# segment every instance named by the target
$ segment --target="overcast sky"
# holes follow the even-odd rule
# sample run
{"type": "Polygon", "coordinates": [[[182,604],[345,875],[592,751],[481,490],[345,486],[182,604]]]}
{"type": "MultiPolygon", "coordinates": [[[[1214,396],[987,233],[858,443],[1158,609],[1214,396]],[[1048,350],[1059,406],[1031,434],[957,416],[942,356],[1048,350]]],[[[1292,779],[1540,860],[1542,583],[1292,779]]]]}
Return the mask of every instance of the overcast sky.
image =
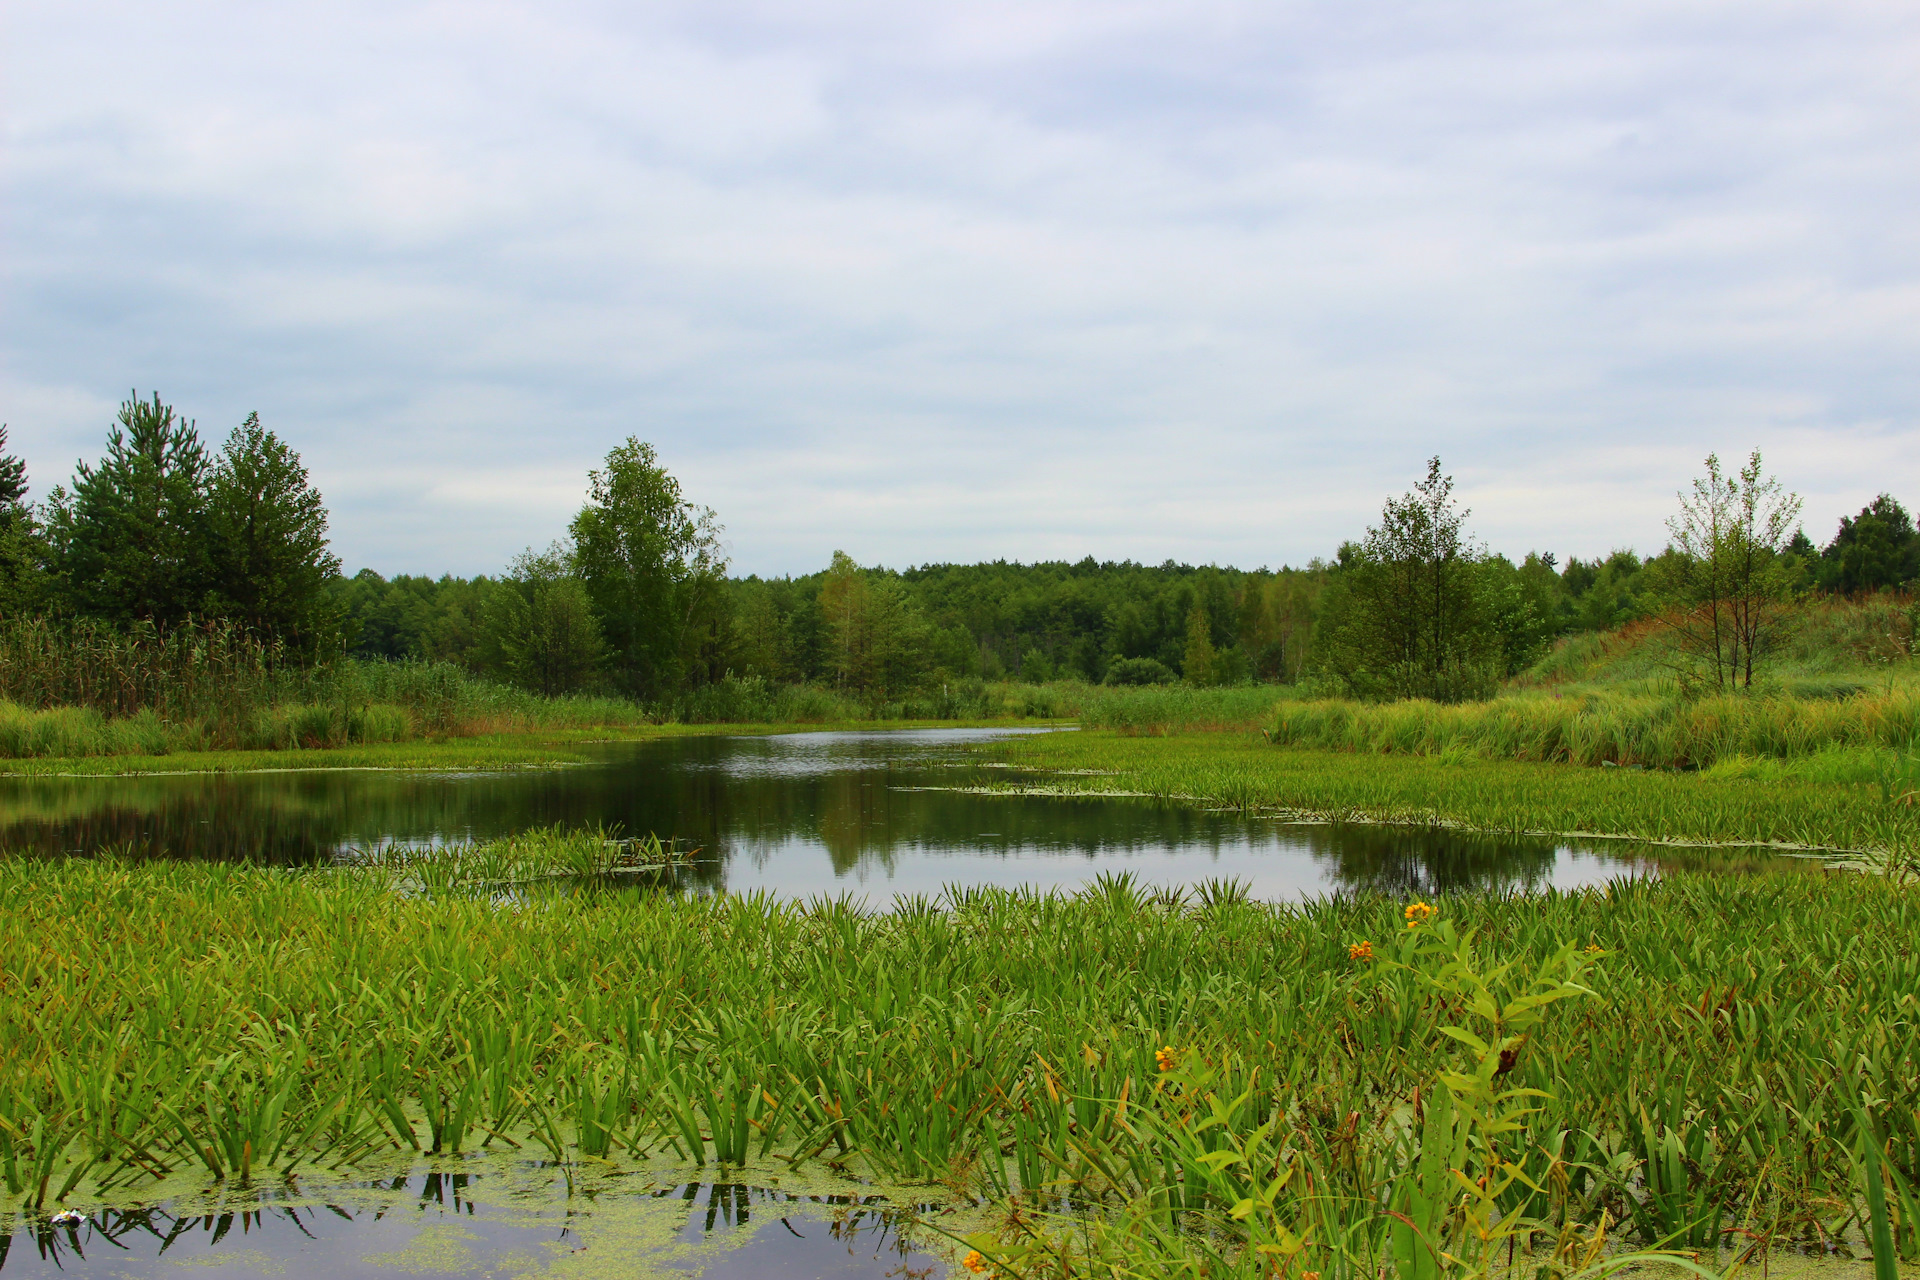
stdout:
{"type": "Polygon", "coordinates": [[[1664,516],[1709,449],[1729,459],[1754,447],[1805,503],[1815,540],[1883,488],[1920,506],[1920,5],[1889,3],[1211,3],[728,3],[116,3],[10,0],[0,8],[0,413],[40,495],[100,449],[119,400],[157,389],[217,441],[251,409],[302,452],[332,509],[335,545],[350,570],[481,573],[562,533],[595,462],[629,433],[653,442],[690,497],[718,510],[738,572],[810,572],[841,547],[864,563],[1099,557],[1274,565],[1331,553],[1440,454],[1495,549],[1593,555],[1621,545],[1658,549],[1664,516]]]}

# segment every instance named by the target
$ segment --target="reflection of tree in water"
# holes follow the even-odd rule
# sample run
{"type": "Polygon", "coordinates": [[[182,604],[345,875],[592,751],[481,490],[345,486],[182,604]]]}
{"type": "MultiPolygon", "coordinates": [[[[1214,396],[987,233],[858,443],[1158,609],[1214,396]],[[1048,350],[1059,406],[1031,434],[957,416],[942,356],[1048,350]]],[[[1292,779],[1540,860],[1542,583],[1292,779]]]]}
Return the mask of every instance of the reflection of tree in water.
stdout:
{"type": "Polygon", "coordinates": [[[1330,869],[1332,879],[1341,889],[1399,897],[1425,897],[1474,891],[1536,890],[1551,882],[1561,846],[1551,839],[1489,836],[1438,829],[1343,824],[1298,829],[1315,860],[1330,869]]]}
{"type": "MultiPolygon", "coordinates": [[[[1088,860],[1171,850],[1213,855],[1250,849],[1308,853],[1344,889],[1407,896],[1484,889],[1534,889],[1549,880],[1557,860],[1556,841],[1398,827],[1305,827],[1137,799],[986,794],[954,790],[984,776],[945,759],[869,741],[817,751],[765,739],[684,738],[613,748],[606,766],[451,775],[363,771],[130,778],[0,779],[0,846],[51,853],[123,847],[165,856],[313,861],[346,846],[488,838],[552,824],[617,826],[628,834],[659,833],[703,850],[677,879],[684,887],[719,888],[736,859],[755,867],[822,847],[835,877],[874,871],[891,876],[900,860],[963,851],[974,856],[1046,854],[1088,860]]],[[[1602,847],[1610,857],[1668,865],[1687,856],[1602,847]]]]}

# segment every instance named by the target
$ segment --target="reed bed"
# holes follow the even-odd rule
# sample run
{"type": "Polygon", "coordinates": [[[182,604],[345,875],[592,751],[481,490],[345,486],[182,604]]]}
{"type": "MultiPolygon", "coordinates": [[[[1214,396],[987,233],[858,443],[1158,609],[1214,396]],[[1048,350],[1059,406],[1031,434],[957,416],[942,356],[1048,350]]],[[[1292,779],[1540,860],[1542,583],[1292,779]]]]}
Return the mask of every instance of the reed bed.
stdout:
{"type": "Polygon", "coordinates": [[[1833,700],[1731,695],[1697,699],[1593,693],[1577,696],[1514,695],[1480,703],[1445,705],[1417,700],[1379,706],[1332,699],[1282,703],[1265,729],[1274,745],[1387,754],[1436,754],[1457,750],[1502,759],[1587,765],[1632,765],[1668,769],[1704,768],[1734,757],[1792,759],[1838,748],[1909,752],[1920,742],[1920,691],[1902,689],[1833,700]]]}
{"type": "MultiPolygon", "coordinates": [[[[1155,894],[1112,877],[1075,896],[963,889],[868,914],[846,902],[584,890],[503,894],[461,874],[422,880],[423,854],[406,862],[301,870],[106,859],[0,861],[0,1192],[43,1213],[62,1202],[123,1202],[188,1171],[239,1184],[431,1151],[511,1144],[556,1163],[831,1164],[892,1182],[937,1181],[1000,1206],[1004,1226],[967,1242],[1003,1274],[1273,1274],[1280,1266],[1352,1278],[1433,1247],[1487,1261],[1485,1241],[1539,1243],[1560,1276],[1607,1235],[1697,1248],[1776,1242],[1860,1244],[1878,1187],[1894,1248],[1916,1251],[1910,1184],[1920,1173],[1920,891],[1883,877],[1670,878],[1595,891],[1441,902],[1437,917],[1389,900],[1253,903],[1230,885],[1155,894]],[[1486,1233],[1510,1212],[1527,1237],[1486,1233]]],[[[509,857],[566,867],[565,835],[549,832],[509,857]]],[[[437,855],[475,869],[502,855],[467,849],[437,855]]]]}
{"type": "Polygon", "coordinates": [[[1328,819],[1458,827],[1501,833],[1579,833],[1649,841],[1773,845],[1870,852],[1909,860],[1920,847],[1920,763],[1885,752],[1834,759],[1834,752],[1782,763],[1732,759],[1717,769],[1688,773],[1632,768],[1577,768],[1489,758],[1459,749],[1427,755],[1342,751],[1297,747],[1278,751],[1254,734],[1207,733],[1151,738],[1099,731],[1030,736],[975,749],[1016,767],[1002,785],[1094,794],[1113,791],[1259,811],[1279,811],[1328,819]]]}

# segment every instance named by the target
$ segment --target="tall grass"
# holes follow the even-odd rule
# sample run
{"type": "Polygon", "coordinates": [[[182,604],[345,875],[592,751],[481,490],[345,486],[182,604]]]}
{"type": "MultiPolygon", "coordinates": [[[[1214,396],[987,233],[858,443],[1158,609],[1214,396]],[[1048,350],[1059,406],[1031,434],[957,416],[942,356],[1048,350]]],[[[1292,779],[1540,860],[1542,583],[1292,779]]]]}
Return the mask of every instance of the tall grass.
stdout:
{"type": "MultiPolygon", "coordinates": [[[[1641,1240],[1819,1242],[1862,1237],[1862,1141],[1874,1141],[1897,1197],[1920,1176],[1919,892],[1888,879],[1785,877],[1619,883],[1604,891],[1443,902],[1442,915],[1478,938],[1459,966],[1411,958],[1402,903],[1364,899],[1265,905],[1219,887],[1189,897],[1110,878],[1074,897],[960,888],[874,916],[841,902],[609,892],[506,896],[427,881],[409,864],[298,871],[105,859],[0,861],[0,946],[9,957],[0,1004],[0,1194],[33,1205],[126,1198],[179,1172],[237,1181],[366,1162],[387,1153],[516,1143],[556,1161],[826,1162],[893,1181],[937,1180],[1015,1211],[1004,1238],[976,1242],[1016,1275],[1045,1266],[1106,1274],[1123,1255],[1152,1275],[1214,1255],[1212,1274],[1267,1274],[1259,1244],[1289,1245],[1295,1269],[1372,1276],[1394,1250],[1392,1209],[1463,1246],[1484,1212],[1583,1241],[1611,1221],[1641,1240]],[[1542,1090],[1496,1140],[1502,1159],[1527,1176],[1487,1180],[1472,1203],[1443,1190],[1448,1167],[1480,1168],[1448,1145],[1489,1108],[1444,1081],[1479,1059],[1441,1029],[1467,1015],[1470,977],[1499,1008],[1563,969],[1571,946],[1586,996],[1553,1003],[1486,1072],[1497,1087],[1542,1090]],[[1035,1218],[1072,1204],[1095,1217],[1035,1218]]],[[[1914,1219],[1900,1216],[1891,1239],[1912,1256],[1914,1219]]]]}
{"type": "Polygon", "coordinates": [[[0,699],[35,709],[79,707],[113,718],[151,712],[165,719],[232,717],[270,697],[287,668],[282,652],[229,623],[214,621],[162,630],[149,624],[117,628],[86,620],[61,621],[23,616],[0,621],[0,699]]]}
{"type": "Polygon", "coordinates": [[[278,650],[225,623],[213,622],[160,631],[150,627],[111,628],[88,622],[22,618],[0,622],[0,757],[158,755],[197,750],[260,750],[406,741],[414,738],[652,722],[649,711],[622,698],[547,698],[478,677],[450,663],[374,663],[342,660],[310,667],[286,661],[278,650]]]}
{"type": "Polygon", "coordinates": [[[1425,755],[1270,747],[1254,734],[1218,733],[1154,739],[1095,731],[1035,736],[980,748],[1005,761],[1040,773],[1047,789],[1127,792],[1259,810],[1290,812],[1324,819],[1451,825],[1496,832],[1589,833],[1656,841],[1777,844],[1901,854],[1920,848],[1920,761],[1887,753],[1830,752],[1782,762],[1732,758],[1713,769],[1692,774],[1656,770],[1544,768],[1532,763],[1493,759],[1460,749],[1425,755]]]}
{"type": "Polygon", "coordinates": [[[1503,759],[1597,765],[1638,765],[1657,768],[1703,768],[1734,757],[1790,759],[1838,748],[1910,751],[1920,742],[1920,691],[1903,689],[1836,700],[1734,694],[1691,700],[1660,696],[1590,693],[1574,696],[1517,695],[1474,704],[1444,705],[1420,701],[1375,705],[1329,700],[1281,704],[1266,729],[1273,744],[1389,754],[1432,754],[1460,750],[1503,759]]]}

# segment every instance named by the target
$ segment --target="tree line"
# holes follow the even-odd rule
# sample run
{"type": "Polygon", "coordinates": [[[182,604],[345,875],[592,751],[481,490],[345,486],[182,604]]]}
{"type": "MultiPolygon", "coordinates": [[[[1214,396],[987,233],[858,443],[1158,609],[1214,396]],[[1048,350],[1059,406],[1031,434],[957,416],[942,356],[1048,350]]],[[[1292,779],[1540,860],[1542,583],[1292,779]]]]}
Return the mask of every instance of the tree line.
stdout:
{"type": "Polygon", "coordinates": [[[1920,535],[1902,504],[1882,494],[1817,549],[1798,528],[1798,501],[1760,473],[1757,453],[1739,473],[1722,475],[1717,458],[1682,504],[1665,551],[1645,561],[1628,549],[1586,562],[1533,552],[1516,562],[1472,540],[1438,457],[1410,492],[1385,502],[1378,521],[1327,559],[1275,570],[1125,562],[930,564],[897,571],[858,563],[841,551],[813,575],[731,577],[715,513],[689,500],[648,443],[629,438],[590,473],[586,500],[558,542],[520,554],[499,575],[385,578],[368,569],[346,577],[328,547],[328,514],[297,453],[251,415],[214,451],[159,395],[124,402],[101,459],[30,505],[24,461],[8,455],[0,426],[0,610],[159,628],[222,618],[308,662],[336,657],[442,660],[549,695],[604,689],[651,701],[734,676],[824,684],[880,699],[966,678],[1210,685],[1319,679],[1362,697],[1474,698],[1538,659],[1556,637],[1659,615],[1671,621],[1700,679],[1748,681],[1782,603],[1808,591],[1860,592],[1909,586],[1920,574],[1920,535]]]}

